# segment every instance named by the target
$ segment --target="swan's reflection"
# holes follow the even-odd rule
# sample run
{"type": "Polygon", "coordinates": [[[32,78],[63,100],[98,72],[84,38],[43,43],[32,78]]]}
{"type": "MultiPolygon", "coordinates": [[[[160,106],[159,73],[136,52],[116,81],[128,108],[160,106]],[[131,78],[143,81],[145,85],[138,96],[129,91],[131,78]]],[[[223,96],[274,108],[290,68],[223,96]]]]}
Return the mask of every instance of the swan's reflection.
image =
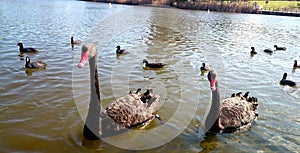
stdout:
{"type": "Polygon", "coordinates": [[[207,71],[208,70],[200,70],[200,74],[202,79],[204,79],[204,76],[207,71]]]}
{"type": "Polygon", "coordinates": [[[45,70],[47,68],[41,68],[35,69],[25,68],[25,72],[27,75],[28,76],[32,76],[32,73],[42,70],[45,70]]]}
{"type": "Polygon", "coordinates": [[[19,56],[20,60],[24,60],[24,53],[20,52],[21,53],[17,56],[19,56]]]}
{"type": "Polygon", "coordinates": [[[101,140],[100,139],[96,140],[89,140],[83,137],[82,141],[82,145],[87,148],[94,149],[98,149],[101,143],[101,140]]]}
{"type": "Polygon", "coordinates": [[[204,140],[200,142],[200,145],[203,150],[202,150],[198,153],[207,153],[212,151],[217,147],[218,143],[217,139],[217,135],[207,132],[206,134],[205,132],[204,140]]]}
{"type": "Polygon", "coordinates": [[[292,74],[295,73],[296,68],[294,66],[292,69],[292,74]]]}

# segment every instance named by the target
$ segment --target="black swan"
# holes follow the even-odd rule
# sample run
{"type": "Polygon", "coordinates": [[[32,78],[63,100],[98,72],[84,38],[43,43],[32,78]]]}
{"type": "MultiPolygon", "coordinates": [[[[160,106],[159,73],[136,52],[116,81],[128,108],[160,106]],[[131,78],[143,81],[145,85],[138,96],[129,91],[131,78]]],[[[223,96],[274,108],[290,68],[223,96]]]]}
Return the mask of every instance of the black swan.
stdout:
{"type": "Polygon", "coordinates": [[[205,127],[208,131],[212,133],[227,132],[232,132],[237,131],[244,130],[250,127],[255,119],[258,117],[257,111],[258,105],[256,97],[248,97],[248,91],[244,96],[240,93],[232,94],[232,97],[224,99],[221,103],[220,99],[220,95],[219,91],[217,74],[214,70],[210,70],[208,76],[208,80],[209,80],[212,93],[212,102],[210,110],[205,121],[205,127]]]}
{"type": "Polygon", "coordinates": [[[264,52],[271,54],[273,53],[273,50],[269,48],[265,49],[264,48],[264,52]]]}
{"type": "Polygon", "coordinates": [[[125,49],[121,49],[121,47],[119,46],[115,47],[117,48],[116,51],[117,54],[129,54],[129,51],[125,49]]]}
{"type": "Polygon", "coordinates": [[[284,73],[282,78],[280,82],[281,85],[285,85],[292,86],[290,87],[296,86],[296,83],[293,81],[285,79],[287,78],[287,73],[284,73]]]}
{"type": "Polygon", "coordinates": [[[84,45],[83,44],[82,49],[81,58],[77,68],[83,68],[86,62],[89,61],[90,73],[90,87],[91,91],[90,98],[89,108],[83,131],[83,135],[85,139],[92,140],[98,140],[102,136],[113,135],[125,129],[138,127],[141,126],[146,125],[156,118],[161,119],[157,114],[154,114],[159,105],[160,97],[159,95],[153,93],[152,89],[147,90],[146,97],[146,102],[143,102],[141,97],[146,95],[141,93],[141,89],[139,89],[134,93],[130,92],[126,95],[118,99],[105,108],[105,110],[100,112],[101,108],[100,102],[100,95],[97,65],[97,50],[95,44],[91,43],[88,43],[84,45]]]}
{"type": "Polygon", "coordinates": [[[30,59],[28,55],[26,58],[26,62],[25,67],[27,68],[36,69],[40,68],[44,68],[48,65],[44,62],[40,61],[33,62],[30,62],[30,59]]]}
{"type": "Polygon", "coordinates": [[[22,52],[30,53],[34,53],[38,52],[38,50],[34,48],[28,47],[29,48],[24,48],[23,43],[19,42],[17,45],[19,46],[19,51],[22,52]]]}
{"type": "Polygon", "coordinates": [[[297,60],[294,60],[294,63],[293,68],[300,68],[300,65],[297,64],[297,60]]]}
{"type": "Polygon", "coordinates": [[[256,52],[254,47],[251,47],[251,49],[250,54],[253,55],[257,54],[257,52],[256,52]]]}
{"type": "Polygon", "coordinates": [[[143,61],[144,67],[153,68],[162,68],[166,65],[165,64],[161,63],[149,63],[145,58],[143,61]]]}
{"type": "Polygon", "coordinates": [[[81,41],[79,40],[74,40],[72,36],[71,39],[71,43],[72,45],[77,44],[81,44],[81,41]]]}
{"type": "Polygon", "coordinates": [[[286,47],[279,47],[276,45],[275,46],[274,44],[275,50],[286,50],[286,47]]]}

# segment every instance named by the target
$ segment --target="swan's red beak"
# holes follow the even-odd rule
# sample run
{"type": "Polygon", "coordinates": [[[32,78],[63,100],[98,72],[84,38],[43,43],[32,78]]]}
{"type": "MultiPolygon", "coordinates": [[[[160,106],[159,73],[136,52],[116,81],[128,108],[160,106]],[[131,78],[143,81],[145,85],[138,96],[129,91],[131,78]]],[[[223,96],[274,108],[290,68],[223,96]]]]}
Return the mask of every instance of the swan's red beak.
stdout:
{"type": "Polygon", "coordinates": [[[78,65],[78,68],[80,68],[84,67],[85,64],[88,60],[89,51],[85,51],[87,52],[82,52],[80,61],[78,65]]]}
{"type": "Polygon", "coordinates": [[[217,79],[215,78],[216,79],[211,79],[210,82],[210,86],[212,91],[215,91],[216,89],[216,83],[217,79]]]}

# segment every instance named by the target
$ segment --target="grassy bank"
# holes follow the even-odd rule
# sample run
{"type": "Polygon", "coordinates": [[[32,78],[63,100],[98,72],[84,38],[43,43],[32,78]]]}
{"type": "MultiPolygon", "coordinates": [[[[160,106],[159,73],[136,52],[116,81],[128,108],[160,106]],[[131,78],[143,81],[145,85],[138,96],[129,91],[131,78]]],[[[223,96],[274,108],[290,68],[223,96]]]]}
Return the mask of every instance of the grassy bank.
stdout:
{"type": "Polygon", "coordinates": [[[252,3],[257,2],[258,5],[263,6],[263,8],[276,8],[280,9],[289,8],[299,8],[300,6],[300,1],[268,1],[268,3],[265,2],[267,1],[251,1],[254,2],[252,3]]]}
{"type": "Polygon", "coordinates": [[[245,13],[259,13],[261,10],[261,6],[263,7],[262,10],[278,11],[289,12],[300,12],[300,1],[268,1],[268,3],[265,2],[267,1],[222,1],[224,2],[214,0],[210,1],[204,0],[180,0],[174,3],[173,3],[175,7],[185,9],[209,10],[214,11],[228,12],[245,13]]]}

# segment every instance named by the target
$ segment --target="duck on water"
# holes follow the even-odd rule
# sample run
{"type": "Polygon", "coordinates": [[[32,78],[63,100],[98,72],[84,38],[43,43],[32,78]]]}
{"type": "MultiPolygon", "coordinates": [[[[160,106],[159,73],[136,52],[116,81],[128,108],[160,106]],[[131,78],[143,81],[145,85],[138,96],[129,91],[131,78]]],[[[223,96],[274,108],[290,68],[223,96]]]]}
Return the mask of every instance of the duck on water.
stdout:
{"type": "Polygon", "coordinates": [[[83,135],[85,139],[90,140],[97,140],[101,137],[109,136],[110,135],[114,135],[127,129],[141,126],[146,125],[156,118],[160,118],[156,113],[160,100],[160,96],[158,94],[154,94],[151,89],[146,95],[150,97],[145,102],[140,99],[145,95],[141,93],[141,89],[139,89],[134,93],[130,92],[124,96],[119,98],[115,101],[108,105],[105,110],[101,110],[100,99],[100,89],[98,77],[97,60],[97,52],[96,45],[92,43],[88,43],[84,45],[83,44],[82,49],[81,58],[77,68],[83,68],[85,64],[89,60],[90,74],[90,100],[87,117],[85,123],[83,130],[83,135]]]}
{"type": "Polygon", "coordinates": [[[37,49],[30,47],[24,48],[23,43],[19,42],[17,45],[19,46],[19,51],[23,53],[36,53],[39,51],[37,49]]]}
{"type": "Polygon", "coordinates": [[[25,68],[36,69],[42,68],[46,68],[47,64],[45,62],[39,61],[32,62],[31,63],[30,58],[28,55],[26,58],[25,68]]]}
{"type": "Polygon", "coordinates": [[[296,68],[300,68],[300,65],[298,65],[297,60],[294,60],[293,68],[296,69],[296,68]]]}
{"type": "Polygon", "coordinates": [[[143,61],[144,66],[143,64],[144,69],[145,68],[162,68],[166,65],[165,64],[161,63],[149,63],[145,58],[143,61]]]}
{"type": "Polygon", "coordinates": [[[286,47],[280,47],[276,45],[274,45],[275,50],[286,50],[286,47]]]}
{"type": "Polygon", "coordinates": [[[284,73],[282,78],[279,83],[281,84],[279,85],[287,85],[292,87],[296,86],[296,83],[293,81],[287,79],[287,73],[284,73]]]}
{"type": "Polygon", "coordinates": [[[250,54],[253,55],[257,54],[256,50],[255,52],[255,47],[251,47],[251,49],[250,54]]]}
{"type": "Polygon", "coordinates": [[[117,56],[118,55],[123,54],[129,54],[129,51],[125,49],[121,49],[121,47],[119,46],[115,47],[117,48],[116,51],[117,56]]]}
{"type": "Polygon", "coordinates": [[[73,45],[77,44],[81,44],[81,40],[74,40],[73,35],[71,38],[71,44],[73,45]]]}

